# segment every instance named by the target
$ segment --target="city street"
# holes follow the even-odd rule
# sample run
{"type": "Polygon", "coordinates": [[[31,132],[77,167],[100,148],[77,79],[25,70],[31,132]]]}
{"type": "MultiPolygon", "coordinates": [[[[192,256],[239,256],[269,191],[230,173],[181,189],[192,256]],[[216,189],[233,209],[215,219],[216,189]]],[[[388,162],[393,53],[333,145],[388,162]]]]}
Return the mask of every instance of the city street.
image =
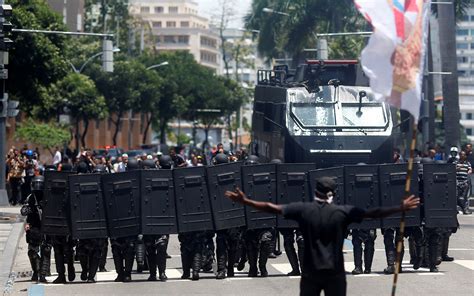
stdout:
{"type": "MultiPolygon", "coordinates": [[[[80,265],[76,266],[76,282],[64,285],[57,285],[49,284],[43,285],[33,284],[28,281],[29,264],[26,252],[26,245],[23,239],[19,247],[15,264],[13,270],[23,276],[16,279],[10,295],[30,295],[34,296],[49,295],[225,295],[297,295],[299,290],[299,277],[288,277],[284,274],[290,271],[290,266],[284,254],[276,259],[269,260],[268,269],[270,276],[266,278],[247,278],[245,272],[237,272],[237,277],[218,281],[214,279],[214,274],[202,272],[200,281],[181,280],[181,263],[179,255],[179,244],[176,236],[172,236],[168,250],[173,258],[168,261],[167,274],[169,278],[167,283],[146,281],[148,274],[132,274],[133,282],[129,283],[113,283],[116,275],[113,269],[113,263],[110,252],[107,268],[110,272],[98,273],[96,284],[84,284],[79,281],[80,265]]],[[[440,273],[431,273],[425,269],[415,271],[405,264],[399,280],[397,295],[473,295],[474,289],[474,215],[465,216],[458,215],[461,226],[458,232],[451,237],[450,250],[449,254],[455,258],[455,262],[443,262],[439,267],[440,273]]],[[[385,257],[383,247],[383,239],[379,231],[376,243],[376,250],[372,274],[355,276],[348,274],[348,295],[390,295],[393,276],[384,275],[382,271],[385,266],[385,257]]],[[[350,241],[346,241],[345,254],[346,270],[351,271],[353,267],[353,260],[350,241]]],[[[404,260],[410,260],[406,251],[404,260]]],[[[54,276],[47,279],[53,280],[54,276]]]]}

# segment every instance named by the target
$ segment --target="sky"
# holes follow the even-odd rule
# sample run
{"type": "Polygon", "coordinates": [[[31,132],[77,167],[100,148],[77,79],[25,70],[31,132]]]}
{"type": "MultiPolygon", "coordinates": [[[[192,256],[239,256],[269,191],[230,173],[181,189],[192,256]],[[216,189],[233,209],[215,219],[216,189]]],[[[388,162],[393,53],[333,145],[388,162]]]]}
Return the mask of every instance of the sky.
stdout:
{"type": "MultiPolygon", "coordinates": [[[[238,28],[243,27],[243,23],[241,20],[243,16],[247,13],[250,8],[252,0],[233,0],[235,4],[235,9],[236,13],[235,18],[229,26],[230,27],[238,28]]],[[[210,18],[216,12],[220,11],[218,0],[195,0],[199,5],[199,13],[205,17],[210,18]]]]}

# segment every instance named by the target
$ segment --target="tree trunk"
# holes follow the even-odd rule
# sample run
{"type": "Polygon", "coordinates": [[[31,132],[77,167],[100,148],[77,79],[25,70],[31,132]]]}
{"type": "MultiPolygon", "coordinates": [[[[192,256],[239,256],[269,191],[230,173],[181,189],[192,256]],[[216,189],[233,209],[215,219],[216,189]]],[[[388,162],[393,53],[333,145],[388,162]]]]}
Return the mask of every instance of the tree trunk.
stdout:
{"type": "Polygon", "coordinates": [[[230,151],[234,151],[234,143],[232,142],[233,136],[232,126],[231,117],[229,113],[226,117],[228,133],[228,135],[230,142],[230,151]]]}
{"type": "Polygon", "coordinates": [[[206,151],[206,146],[208,145],[208,141],[209,127],[207,126],[205,126],[204,131],[205,135],[204,140],[202,144],[202,150],[205,151],[206,151]]]}
{"type": "Polygon", "coordinates": [[[81,136],[81,143],[82,147],[87,147],[86,142],[86,137],[88,130],[89,124],[89,120],[87,119],[85,119],[83,120],[84,124],[84,129],[81,136]]]}
{"type": "Polygon", "coordinates": [[[115,128],[112,140],[113,140],[113,145],[116,146],[117,144],[117,137],[119,132],[122,119],[121,119],[123,115],[123,112],[119,112],[117,115],[117,120],[112,120],[113,124],[114,124],[115,128]]]}
{"type": "Polygon", "coordinates": [[[460,116],[459,101],[458,82],[457,67],[456,44],[456,32],[455,13],[453,4],[446,4],[438,4],[438,15],[439,27],[440,45],[441,63],[443,72],[451,72],[451,75],[444,75],[442,81],[444,104],[444,119],[445,141],[445,149],[448,149],[453,146],[459,146],[460,138],[460,116]]]}
{"type": "Polygon", "coordinates": [[[80,140],[79,123],[79,118],[76,118],[75,123],[75,138],[76,148],[79,152],[80,150],[80,140]]]}
{"type": "Polygon", "coordinates": [[[148,132],[152,122],[152,118],[151,114],[147,114],[145,115],[146,119],[146,123],[143,136],[142,139],[142,143],[145,144],[147,143],[148,132]]]}
{"type": "Polygon", "coordinates": [[[167,121],[163,119],[162,119],[160,123],[160,144],[166,144],[166,131],[167,121]]]}

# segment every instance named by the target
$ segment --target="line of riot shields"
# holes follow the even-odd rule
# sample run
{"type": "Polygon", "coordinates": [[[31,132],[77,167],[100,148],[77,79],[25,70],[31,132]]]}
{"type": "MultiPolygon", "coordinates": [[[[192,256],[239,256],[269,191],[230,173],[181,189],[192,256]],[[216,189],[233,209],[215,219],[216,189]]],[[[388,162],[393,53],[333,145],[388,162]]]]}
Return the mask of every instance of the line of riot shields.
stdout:
{"type": "MultiPolygon", "coordinates": [[[[198,231],[215,231],[239,227],[250,229],[273,228],[296,228],[296,222],[284,219],[280,216],[259,212],[224,197],[224,191],[241,188],[250,199],[281,204],[312,201],[316,180],[322,176],[334,178],[337,184],[334,200],[335,204],[347,204],[367,209],[383,206],[398,206],[403,198],[407,168],[407,164],[357,165],[316,170],[315,164],[273,164],[243,165],[239,162],[205,167],[196,167],[167,170],[140,170],[111,174],[72,174],[68,172],[45,171],[45,189],[43,210],[42,233],[49,235],[71,235],[74,239],[115,238],[139,235],[153,235],[183,233],[198,231]]],[[[422,206],[406,214],[406,226],[419,226],[423,223],[428,227],[456,227],[456,170],[453,164],[424,164],[421,177],[415,169],[411,179],[411,193],[422,197],[422,206]]],[[[360,224],[350,225],[350,228],[367,229],[397,227],[401,218],[395,215],[384,219],[366,220],[360,224]]]]}

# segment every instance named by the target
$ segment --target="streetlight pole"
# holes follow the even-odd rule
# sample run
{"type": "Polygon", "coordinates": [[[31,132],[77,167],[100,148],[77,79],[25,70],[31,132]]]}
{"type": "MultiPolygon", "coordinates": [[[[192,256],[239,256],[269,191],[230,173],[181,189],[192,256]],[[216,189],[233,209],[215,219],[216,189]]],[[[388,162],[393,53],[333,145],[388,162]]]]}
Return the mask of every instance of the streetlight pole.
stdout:
{"type": "MultiPolygon", "coordinates": [[[[82,73],[82,72],[87,64],[88,64],[94,59],[98,57],[103,55],[105,53],[102,51],[93,55],[86,60],[78,70],[72,63],[73,62],[67,61],[71,66],[74,72],[78,73],[78,74],[82,73]]],[[[120,52],[120,50],[119,48],[115,48],[111,51],[114,53],[120,52]]]]}

